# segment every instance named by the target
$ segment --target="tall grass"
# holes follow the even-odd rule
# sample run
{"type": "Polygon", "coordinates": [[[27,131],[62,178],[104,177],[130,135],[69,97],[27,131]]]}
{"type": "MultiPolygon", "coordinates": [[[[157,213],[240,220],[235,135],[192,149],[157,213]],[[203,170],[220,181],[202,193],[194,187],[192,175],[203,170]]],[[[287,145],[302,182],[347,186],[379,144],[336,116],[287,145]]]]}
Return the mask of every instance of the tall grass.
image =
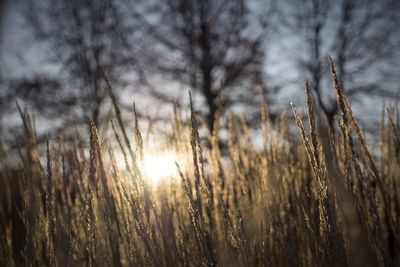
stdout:
{"type": "Polygon", "coordinates": [[[24,141],[20,149],[18,165],[10,164],[5,150],[0,148],[1,175],[0,238],[0,266],[349,266],[398,266],[400,245],[400,156],[399,125],[395,121],[396,111],[392,108],[382,117],[380,141],[380,151],[372,151],[367,147],[364,135],[353,113],[332,63],[331,68],[340,113],[337,119],[337,129],[334,133],[316,112],[308,84],[304,84],[307,100],[307,121],[292,107],[299,134],[291,133],[286,113],[271,122],[265,103],[261,106],[263,141],[263,148],[253,145],[249,127],[242,117],[229,117],[227,149],[221,151],[218,138],[218,121],[213,133],[208,136],[207,147],[199,135],[199,123],[191,105],[191,117],[185,121],[176,107],[171,125],[173,136],[164,146],[169,149],[186,155],[186,162],[176,162],[177,175],[156,185],[150,184],[141,166],[146,150],[135,111],[134,132],[127,131],[109,84],[109,93],[114,105],[117,124],[111,123],[114,140],[101,139],[93,122],[90,127],[89,153],[75,143],[47,142],[42,161],[31,117],[20,109],[24,132],[24,141]]]}

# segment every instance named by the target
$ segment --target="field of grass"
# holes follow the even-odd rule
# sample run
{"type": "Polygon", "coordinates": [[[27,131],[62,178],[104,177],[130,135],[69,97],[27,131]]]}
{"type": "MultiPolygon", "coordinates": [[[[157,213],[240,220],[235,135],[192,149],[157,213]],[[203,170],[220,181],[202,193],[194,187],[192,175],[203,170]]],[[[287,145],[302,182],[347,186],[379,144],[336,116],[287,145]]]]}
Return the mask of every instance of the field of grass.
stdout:
{"type": "Polygon", "coordinates": [[[199,136],[199,123],[192,109],[191,118],[183,119],[177,110],[172,124],[173,134],[162,149],[181,155],[173,167],[177,174],[152,184],[142,166],[146,158],[146,148],[136,119],[134,131],[128,131],[123,122],[118,106],[114,104],[116,119],[112,124],[113,140],[98,135],[95,124],[91,124],[90,148],[88,152],[79,145],[79,137],[73,142],[47,143],[44,149],[37,145],[34,128],[29,116],[21,111],[25,138],[20,150],[20,160],[11,164],[6,151],[0,150],[1,179],[0,184],[0,266],[378,266],[400,266],[400,150],[399,125],[395,122],[396,112],[391,109],[381,118],[379,149],[368,149],[363,132],[358,124],[332,66],[333,86],[336,90],[340,110],[335,131],[326,126],[322,117],[317,115],[306,83],[308,113],[305,118],[292,106],[298,131],[294,132],[289,129],[292,123],[285,114],[271,122],[266,105],[261,107],[263,136],[263,148],[254,145],[249,128],[241,117],[230,117],[226,149],[220,149],[217,135],[210,135],[205,143],[199,136]]]}

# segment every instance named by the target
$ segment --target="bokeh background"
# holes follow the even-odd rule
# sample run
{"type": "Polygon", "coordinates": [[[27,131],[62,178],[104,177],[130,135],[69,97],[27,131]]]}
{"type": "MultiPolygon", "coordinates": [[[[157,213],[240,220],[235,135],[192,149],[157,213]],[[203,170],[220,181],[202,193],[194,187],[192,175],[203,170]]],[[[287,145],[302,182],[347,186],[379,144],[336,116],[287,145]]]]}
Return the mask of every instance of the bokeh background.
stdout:
{"type": "Polygon", "coordinates": [[[171,116],[173,103],[184,110],[188,108],[188,91],[192,92],[196,111],[204,118],[205,125],[211,130],[216,116],[224,117],[230,113],[242,113],[251,125],[258,125],[260,104],[267,101],[271,117],[289,108],[289,102],[304,105],[303,82],[309,80],[317,105],[317,111],[333,123],[337,110],[328,63],[328,55],[333,58],[347,94],[366,132],[374,132],[384,106],[397,101],[399,97],[400,38],[399,29],[400,2],[395,0],[299,0],[215,0],[172,0],[168,1],[156,0],[145,1],[135,0],[8,0],[1,3],[1,34],[0,105],[1,135],[6,139],[17,134],[20,123],[17,113],[16,102],[35,115],[39,135],[62,132],[67,135],[81,127],[85,128],[92,119],[102,132],[111,115],[111,106],[106,87],[106,78],[112,86],[119,104],[124,111],[131,111],[134,101],[140,117],[149,126],[161,125],[171,116]]]}

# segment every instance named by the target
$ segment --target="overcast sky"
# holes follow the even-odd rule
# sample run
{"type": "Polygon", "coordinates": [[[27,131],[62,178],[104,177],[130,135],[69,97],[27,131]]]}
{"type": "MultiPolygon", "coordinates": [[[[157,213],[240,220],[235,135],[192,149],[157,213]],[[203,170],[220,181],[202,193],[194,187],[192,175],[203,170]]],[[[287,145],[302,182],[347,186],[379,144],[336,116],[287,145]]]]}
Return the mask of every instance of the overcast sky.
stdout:
{"type": "MultiPolygon", "coordinates": [[[[3,76],[7,78],[16,78],[22,76],[28,76],[34,73],[53,73],[59,71],[59,66],[47,62],[46,57],[48,52],[43,44],[36,43],[20,11],[20,1],[10,1],[4,17],[3,24],[1,57],[3,62],[1,71],[3,76]]],[[[265,70],[267,74],[268,83],[271,87],[278,86],[283,87],[278,94],[273,95],[274,107],[278,109],[289,109],[289,102],[293,102],[300,106],[304,106],[304,101],[303,84],[304,78],[301,74],[297,72],[291,57],[293,56],[286,51],[296,49],[296,44],[291,37],[282,35],[278,39],[276,35],[271,40],[267,41],[265,70]],[[282,38],[286,41],[282,43],[282,38]]],[[[380,116],[384,102],[389,103],[390,99],[385,100],[379,97],[360,97],[354,103],[355,111],[363,120],[368,122],[367,126],[373,128],[380,116]]],[[[252,1],[251,7],[257,9],[257,7],[262,5],[262,1],[252,1]]],[[[171,88],[177,85],[169,84],[163,86],[171,88]]],[[[2,120],[8,120],[11,118],[6,116],[2,120]]],[[[391,79],[399,81],[398,76],[391,79]]],[[[124,99],[130,99],[129,95],[124,99]]]]}

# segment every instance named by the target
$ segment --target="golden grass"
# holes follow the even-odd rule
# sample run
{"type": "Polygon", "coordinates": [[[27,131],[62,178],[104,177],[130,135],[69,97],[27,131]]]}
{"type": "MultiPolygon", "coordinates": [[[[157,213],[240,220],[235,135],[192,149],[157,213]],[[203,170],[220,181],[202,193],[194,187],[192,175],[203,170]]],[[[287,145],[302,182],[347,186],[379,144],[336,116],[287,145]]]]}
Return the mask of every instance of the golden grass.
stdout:
{"type": "Polygon", "coordinates": [[[172,150],[188,153],[187,162],[176,162],[177,176],[151,187],[140,166],[146,153],[135,110],[134,132],[130,133],[125,126],[110,85],[109,92],[114,105],[118,128],[111,122],[116,144],[101,139],[95,125],[91,124],[89,158],[85,157],[85,149],[70,143],[51,144],[46,142],[45,157],[46,167],[42,167],[34,128],[30,117],[20,110],[25,136],[25,143],[21,144],[19,168],[15,169],[8,164],[6,151],[0,150],[1,173],[0,240],[0,266],[263,266],[394,266],[400,264],[399,191],[400,165],[398,124],[394,123],[395,109],[388,110],[388,124],[381,123],[380,151],[372,154],[366,144],[365,137],[355,117],[331,61],[333,81],[340,113],[337,132],[333,133],[315,112],[309,87],[306,82],[308,130],[304,124],[302,116],[292,107],[300,135],[289,132],[287,113],[271,122],[265,103],[261,108],[264,146],[260,149],[252,143],[248,126],[242,117],[229,118],[227,149],[221,152],[215,132],[208,137],[209,145],[205,146],[199,135],[198,122],[191,105],[191,115],[188,121],[182,120],[178,108],[174,109],[173,137],[165,146],[172,150]],[[118,153],[123,157],[123,165],[115,162],[118,153]]]}

